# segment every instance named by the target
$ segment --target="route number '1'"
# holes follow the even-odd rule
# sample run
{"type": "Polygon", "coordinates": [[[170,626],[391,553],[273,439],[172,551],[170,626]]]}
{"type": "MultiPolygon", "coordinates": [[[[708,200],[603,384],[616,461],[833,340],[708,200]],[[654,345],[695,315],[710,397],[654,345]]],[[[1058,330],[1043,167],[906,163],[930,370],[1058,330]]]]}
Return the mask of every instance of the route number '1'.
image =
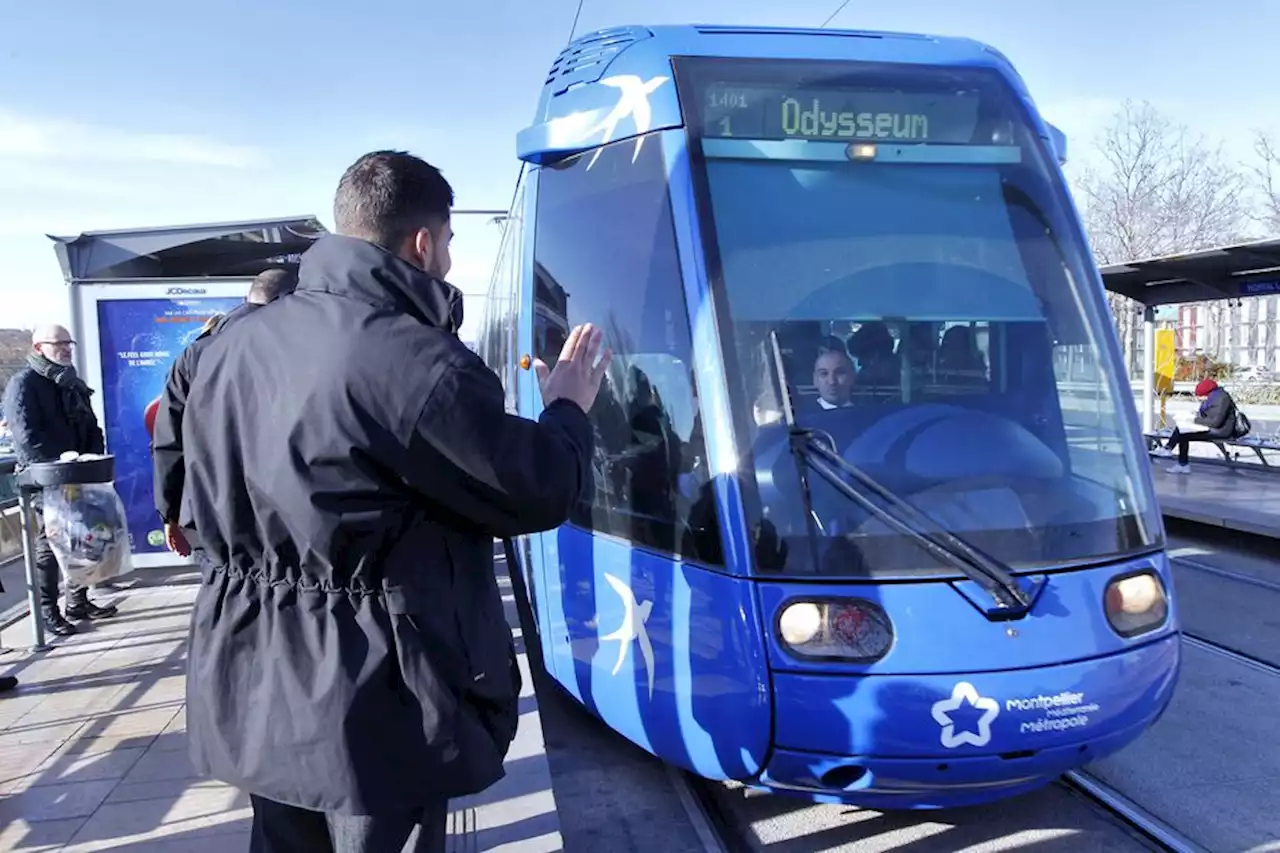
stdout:
{"type": "Polygon", "coordinates": [[[732,136],[731,125],[731,116],[725,116],[719,119],[721,130],[723,136],[732,136]]]}

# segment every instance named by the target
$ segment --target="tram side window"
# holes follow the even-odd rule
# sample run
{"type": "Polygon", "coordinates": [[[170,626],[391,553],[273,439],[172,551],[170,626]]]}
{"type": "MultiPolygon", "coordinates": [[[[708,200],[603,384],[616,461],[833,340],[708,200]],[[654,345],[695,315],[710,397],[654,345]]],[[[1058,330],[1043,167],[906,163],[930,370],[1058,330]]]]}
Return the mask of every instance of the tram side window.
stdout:
{"type": "Polygon", "coordinates": [[[712,491],[703,471],[706,454],[698,415],[692,366],[690,325],[685,304],[660,137],[650,135],[637,152],[637,140],[627,140],[540,171],[537,226],[535,232],[535,351],[550,366],[558,354],[569,328],[588,321],[603,329],[614,354],[610,371],[589,414],[595,430],[592,490],[570,516],[572,524],[658,550],[705,562],[719,562],[721,549],[712,491]]]}
{"type": "Polygon", "coordinates": [[[522,215],[525,183],[522,177],[517,189],[512,209],[513,213],[505,222],[497,260],[486,303],[483,337],[487,345],[483,355],[487,363],[498,375],[504,387],[507,412],[513,413],[519,412],[518,384],[514,371],[515,350],[517,345],[515,317],[518,312],[520,279],[524,257],[522,215]]]}
{"type": "Polygon", "coordinates": [[[503,236],[486,300],[480,340],[480,354],[484,361],[499,377],[505,388],[509,386],[509,372],[507,362],[510,358],[504,326],[508,319],[506,305],[511,273],[509,259],[511,252],[510,231],[503,236]]]}

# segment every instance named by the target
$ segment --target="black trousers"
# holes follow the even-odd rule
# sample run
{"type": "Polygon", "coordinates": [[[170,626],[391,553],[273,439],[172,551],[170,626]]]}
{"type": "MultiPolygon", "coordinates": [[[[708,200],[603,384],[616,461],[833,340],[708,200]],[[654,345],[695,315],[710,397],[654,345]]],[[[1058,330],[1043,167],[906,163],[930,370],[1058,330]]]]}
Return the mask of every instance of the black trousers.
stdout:
{"type": "Polygon", "coordinates": [[[1182,465],[1189,465],[1189,443],[1200,441],[1216,441],[1222,439],[1212,436],[1207,432],[1182,433],[1175,427],[1165,447],[1171,450],[1177,445],[1178,455],[1178,463],[1182,465]]]}
{"type": "Polygon", "coordinates": [[[419,813],[358,816],[317,812],[278,803],[252,794],[253,819],[250,853],[445,853],[448,801],[442,800],[419,813]]]}
{"type": "MultiPolygon", "coordinates": [[[[42,615],[47,620],[59,615],[58,602],[61,589],[62,577],[60,566],[45,533],[42,514],[36,510],[38,532],[34,544],[34,555],[38,578],[40,583],[39,602],[42,615]]],[[[68,589],[67,596],[67,609],[85,608],[88,603],[88,588],[68,589]]]]}

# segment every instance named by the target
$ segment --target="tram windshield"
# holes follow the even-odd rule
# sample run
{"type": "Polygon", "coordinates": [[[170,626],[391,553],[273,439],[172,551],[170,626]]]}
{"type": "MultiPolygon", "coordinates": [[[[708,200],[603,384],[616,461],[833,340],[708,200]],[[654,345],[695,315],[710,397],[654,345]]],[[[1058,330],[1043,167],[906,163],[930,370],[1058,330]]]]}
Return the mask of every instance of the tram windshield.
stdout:
{"type": "Polygon", "coordinates": [[[1126,380],[1074,214],[1047,150],[1014,92],[997,74],[983,70],[778,61],[680,60],[675,66],[694,146],[712,275],[739,445],[744,447],[743,485],[761,572],[862,576],[955,574],[952,567],[797,463],[783,415],[790,404],[799,427],[814,429],[848,462],[976,548],[1018,571],[1095,562],[1149,550],[1160,543],[1161,524],[1144,466],[1126,380]]]}

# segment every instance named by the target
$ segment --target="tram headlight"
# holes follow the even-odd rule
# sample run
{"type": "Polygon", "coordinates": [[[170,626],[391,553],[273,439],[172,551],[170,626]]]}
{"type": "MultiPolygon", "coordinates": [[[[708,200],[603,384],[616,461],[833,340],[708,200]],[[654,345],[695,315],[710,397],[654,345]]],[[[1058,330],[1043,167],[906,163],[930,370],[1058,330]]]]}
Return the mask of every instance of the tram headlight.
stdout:
{"type": "Polygon", "coordinates": [[[1154,629],[1165,622],[1168,614],[1168,601],[1163,584],[1153,572],[1145,571],[1113,579],[1107,586],[1104,596],[1104,607],[1107,618],[1113,629],[1123,637],[1132,637],[1154,629]]]}
{"type": "Polygon", "coordinates": [[[818,605],[811,602],[797,602],[784,609],[779,620],[779,629],[782,639],[789,645],[802,645],[814,639],[822,628],[822,612],[818,605]]]}
{"type": "Polygon", "coordinates": [[[876,603],[867,600],[850,598],[813,601],[792,601],[783,606],[777,619],[777,632],[784,647],[800,657],[858,662],[869,662],[880,659],[889,651],[893,642],[893,628],[887,615],[876,603]]]}

